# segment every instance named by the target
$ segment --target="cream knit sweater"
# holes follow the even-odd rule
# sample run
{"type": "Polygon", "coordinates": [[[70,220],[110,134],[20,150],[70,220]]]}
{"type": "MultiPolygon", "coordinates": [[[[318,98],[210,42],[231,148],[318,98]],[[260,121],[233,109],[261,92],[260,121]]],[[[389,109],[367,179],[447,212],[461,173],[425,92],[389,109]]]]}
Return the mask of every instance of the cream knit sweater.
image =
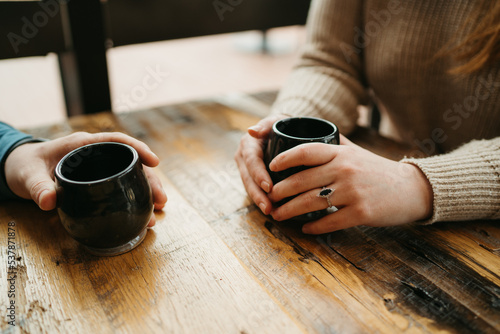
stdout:
{"type": "Polygon", "coordinates": [[[326,118],[337,124],[343,134],[347,134],[354,129],[358,118],[357,106],[368,103],[372,95],[396,129],[399,138],[431,158],[408,158],[401,161],[414,164],[422,170],[432,185],[434,196],[433,217],[427,222],[458,220],[487,219],[500,219],[500,65],[496,64],[471,75],[454,76],[445,72],[458,64],[450,57],[435,58],[435,54],[449,41],[468,32],[463,28],[468,16],[474,10],[475,0],[442,1],[438,0],[313,0],[307,24],[308,36],[302,56],[279,95],[272,112],[326,118]]]}

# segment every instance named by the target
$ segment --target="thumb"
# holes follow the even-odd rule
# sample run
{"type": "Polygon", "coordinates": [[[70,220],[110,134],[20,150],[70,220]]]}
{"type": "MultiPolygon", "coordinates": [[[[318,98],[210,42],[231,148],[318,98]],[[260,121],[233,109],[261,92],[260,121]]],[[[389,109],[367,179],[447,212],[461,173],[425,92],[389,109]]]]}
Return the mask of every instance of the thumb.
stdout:
{"type": "Polygon", "coordinates": [[[261,120],[255,125],[248,128],[248,133],[253,137],[257,139],[263,139],[267,138],[271,130],[274,123],[280,119],[287,117],[283,115],[279,115],[281,116],[273,116],[267,117],[261,120]]]}
{"type": "Polygon", "coordinates": [[[156,217],[153,211],[149,222],[147,226],[148,227],[153,227],[156,223],[156,217]]]}
{"type": "Polygon", "coordinates": [[[47,211],[54,209],[56,206],[56,201],[57,197],[56,193],[55,184],[53,180],[48,176],[50,175],[40,172],[33,175],[26,180],[26,189],[28,189],[31,198],[42,210],[47,211]]]}

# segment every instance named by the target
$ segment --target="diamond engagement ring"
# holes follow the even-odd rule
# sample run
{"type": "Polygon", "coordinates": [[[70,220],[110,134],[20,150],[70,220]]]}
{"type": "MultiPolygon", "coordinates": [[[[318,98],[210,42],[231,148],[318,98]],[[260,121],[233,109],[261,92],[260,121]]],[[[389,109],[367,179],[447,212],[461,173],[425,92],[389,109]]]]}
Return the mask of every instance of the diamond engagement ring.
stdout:
{"type": "Polygon", "coordinates": [[[329,208],[333,207],[332,202],[331,204],[330,198],[333,193],[336,190],[334,189],[323,187],[321,191],[318,193],[317,197],[324,198],[327,200],[328,204],[328,208],[329,208]]]}

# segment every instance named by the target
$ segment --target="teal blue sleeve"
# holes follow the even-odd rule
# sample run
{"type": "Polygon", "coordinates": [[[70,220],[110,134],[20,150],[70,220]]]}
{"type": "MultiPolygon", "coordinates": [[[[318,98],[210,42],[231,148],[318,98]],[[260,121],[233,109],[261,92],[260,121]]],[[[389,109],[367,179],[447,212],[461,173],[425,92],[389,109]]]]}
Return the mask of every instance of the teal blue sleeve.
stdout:
{"type": "Polygon", "coordinates": [[[0,201],[11,199],[19,199],[9,188],[6,181],[4,170],[5,161],[9,153],[16,147],[24,143],[32,141],[32,136],[26,134],[21,132],[2,122],[0,122],[0,201]]]}

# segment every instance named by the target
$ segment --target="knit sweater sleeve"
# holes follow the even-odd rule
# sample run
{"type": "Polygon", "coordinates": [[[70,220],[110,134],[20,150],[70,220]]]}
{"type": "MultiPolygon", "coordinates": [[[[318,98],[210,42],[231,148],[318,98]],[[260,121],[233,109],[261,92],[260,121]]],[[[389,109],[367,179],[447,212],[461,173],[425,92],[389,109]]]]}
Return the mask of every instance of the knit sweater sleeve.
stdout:
{"type": "Polygon", "coordinates": [[[427,177],[432,187],[433,193],[433,215],[429,220],[422,222],[429,224],[438,221],[454,221],[484,219],[500,219],[500,137],[488,140],[476,140],[466,144],[447,154],[418,159],[403,159],[402,162],[413,164],[419,167],[427,177]]]}
{"type": "Polygon", "coordinates": [[[283,113],[292,116],[312,116],[329,119],[337,125],[342,133],[347,134],[354,129],[358,117],[357,106],[366,103],[368,93],[362,83],[363,79],[362,58],[363,48],[360,34],[362,22],[362,1],[356,0],[313,0],[307,21],[307,40],[299,62],[290,75],[280,93],[273,107],[272,114],[283,113]]]}

